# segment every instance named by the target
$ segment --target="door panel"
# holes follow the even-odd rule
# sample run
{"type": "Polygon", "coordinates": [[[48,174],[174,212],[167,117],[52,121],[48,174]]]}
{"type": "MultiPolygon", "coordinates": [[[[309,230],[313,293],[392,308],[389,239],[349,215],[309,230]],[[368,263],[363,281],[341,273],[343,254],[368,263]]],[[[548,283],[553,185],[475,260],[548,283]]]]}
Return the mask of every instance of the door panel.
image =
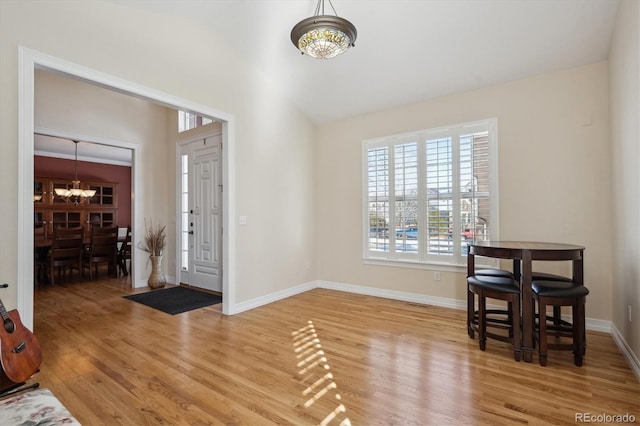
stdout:
{"type": "Polygon", "coordinates": [[[187,279],[190,285],[210,290],[221,292],[222,288],[221,269],[222,265],[221,252],[222,212],[221,199],[221,136],[216,136],[195,142],[183,147],[183,152],[188,154],[188,170],[189,235],[188,273],[182,273],[183,280],[187,279]]]}

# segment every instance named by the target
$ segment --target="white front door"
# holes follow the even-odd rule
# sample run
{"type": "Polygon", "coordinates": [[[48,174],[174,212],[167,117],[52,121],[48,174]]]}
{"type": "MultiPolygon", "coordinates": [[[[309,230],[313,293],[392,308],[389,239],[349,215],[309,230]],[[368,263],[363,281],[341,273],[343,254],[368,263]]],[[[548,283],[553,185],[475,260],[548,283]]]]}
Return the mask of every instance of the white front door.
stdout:
{"type": "Polygon", "coordinates": [[[181,146],[182,168],[181,226],[181,282],[212,291],[222,292],[222,210],[221,135],[216,135],[181,146]]]}

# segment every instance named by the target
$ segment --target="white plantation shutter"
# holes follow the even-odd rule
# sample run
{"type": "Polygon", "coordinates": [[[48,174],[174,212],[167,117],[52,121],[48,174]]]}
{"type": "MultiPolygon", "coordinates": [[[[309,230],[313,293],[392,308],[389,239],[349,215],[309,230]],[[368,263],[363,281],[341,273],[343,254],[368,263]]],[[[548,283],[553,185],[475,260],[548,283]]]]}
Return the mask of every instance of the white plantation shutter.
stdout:
{"type": "Polygon", "coordinates": [[[496,153],[496,120],[465,124],[372,140],[363,142],[363,148],[366,176],[364,191],[364,258],[375,259],[464,264],[468,241],[473,239],[484,240],[497,237],[497,224],[493,222],[497,217],[496,153]]]}
{"type": "Polygon", "coordinates": [[[453,139],[449,136],[426,140],[426,190],[428,238],[426,254],[431,255],[452,254],[453,242],[450,236],[453,228],[454,208],[454,194],[453,139]]]}
{"type": "Polygon", "coordinates": [[[391,246],[392,250],[401,253],[418,253],[418,206],[418,144],[414,142],[398,144],[394,146],[394,198],[393,202],[394,212],[393,228],[396,244],[391,246]]]}
{"type": "Polygon", "coordinates": [[[385,242],[383,236],[388,233],[389,203],[389,147],[371,148],[367,154],[367,168],[368,174],[367,199],[368,203],[367,210],[367,226],[369,234],[368,243],[369,245],[368,250],[375,251],[388,251],[388,242],[385,242]]]}
{"type": "Polygon", "coordinates": [[[470,239],[486,240],[490,239],[491,209],[490,196],[491,192],[490,183],[490,171],[489,144],[488,131],[461,135],[461,168],[460,172],[461,212],[461,232],[470,239]]]}

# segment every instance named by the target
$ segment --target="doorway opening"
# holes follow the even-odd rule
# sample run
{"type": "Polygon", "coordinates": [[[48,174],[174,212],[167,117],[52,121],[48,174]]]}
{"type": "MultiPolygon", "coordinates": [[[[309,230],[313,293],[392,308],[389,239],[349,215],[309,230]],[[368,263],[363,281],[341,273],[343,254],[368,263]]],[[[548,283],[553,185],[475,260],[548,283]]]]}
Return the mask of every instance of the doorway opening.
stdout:
{"type": "MultiPolygon", "coordinates": [[[[59,227],[82,227],[86,245],[93,227],[117,226],[119,234],[118,249],[119,254],[133,219],[131,204],[133,191],[132,156],[132,149],[122,147],[128,144],[121,141],[112,141],[49,129],[36,128],[34,139],[34,239],[36,262],[34,286],[38,287],[52,282],[51,271],[46,271],[47,257],[53,238],[55,229],[59,227]],[[87,190],[91,190],[89,195],[73,195],[69,189],[72,177],[82,190],[79,194],[83,194],[87,190]]],[[[116,265],[109,265],[108,272],[118,275],[128,276],[130,271],[136,264],[135,250],[128,258],[130,262],[114,260],[116,265]]],[[[77,278],[72,273],[70,278],[86,281],[83,271],[78,271],[77,278]]],[[[98,266],[108,266],[107,262],[98,266]]]]}
{"type": "MultiPolygon", "coordinates": [[[[222,257],[224,274],[222,278],[222,285],[225,296],[223,303],[223,314],[233,314],[235,301],[235,249],[235,230],[234,221],[228,219],[233,215],[235,202],[232,192],[235,186],[234,175],[230,170],[234,168],[234,153],[235,128],[233,116],[213,108],[124,80],[48,55],[20,46],[18,59],[19,84],[18,165],[18,258],[32,260],[23,262],[17,267],[17,305],[24,323],[28,328],[33,329],[33,202],[33,197],[34,111],[34,75],[36,68],[57,73],[124,94],[144,99],[169,108],[192,111],[221,123],[221,138],[225,148],[222,157],[222,183],[224,187],[222,220],[225,231],[222,240],[222,257]]],[[[143,183],[144,179],[140,170],[141,150],[138,144],[130,143],[133,154],[133,186],[135,194],[132,205],[134,220],[134,227],[139,230],[143,228],[146,209],[144,203],[146,189],[143,183]]],[[[142,268],[138,268],[132,282],[141,281],[142,268]]]]}

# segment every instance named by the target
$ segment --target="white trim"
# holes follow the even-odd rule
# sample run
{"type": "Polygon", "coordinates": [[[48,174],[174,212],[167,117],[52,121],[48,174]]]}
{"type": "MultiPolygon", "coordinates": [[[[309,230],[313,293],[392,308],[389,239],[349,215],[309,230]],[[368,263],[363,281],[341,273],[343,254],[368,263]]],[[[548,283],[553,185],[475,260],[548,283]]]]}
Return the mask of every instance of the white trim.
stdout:
{"type": "MultiPolygon", "coordinates": [[[[32,233],[33,203],[31,193],[33,188],[34,118],[34,69],[42,69],[71,76],[123,94],[136,96],[166,107],[194,111],[222,122],[223,142],[223,182],[225,190],[223,194],[224,202],[223,224],[225,231],[223,237],[223,295],[223,314],[234,311],[235,297],[235,245],[236,231],[234,221],[228,220],[235,213],[235,131],[234,116],[225,112],[129,81],[21,46],[18,46],[18,230],[17,253],[19,261],[17,268],[17,306],[26,327],[33,328],[33,265],[20,260],[33,258],[33,238],[32,233]]],[[[134,196],[132,212],[135,218],[134,228],[141,230],[143,226],[144,209],[141,203],[144,187],[134,179],[134,186],[139,189],[134,196]]],[[[142,149],[134,149],[133,174],[137,175],[136,166],[140,162],[142,149]]],[[[145,286],[144,280],[135,276],[132,280],[134,287],[145,286]]]]}
{"type": "Polygon", "coordinates": [[[615,325],[612,322],[611,326],[611,330],[610,334],[620,350],[627,361],[630,367],[638,379],[640,381],[640,360],[636,354],[635,355],[633,351],[615,325]]]}
{"type": "Polygon", "coordinates": [[[312,281],[307,283],[302,284],[269,294],[243,302],[234,305],[234,310],[229,314],[235,314],[256,308],[290,297],[300,294],[318,287],[317,281],[312,281]]]}
{"type": "Polygon", "coordinates": [[[236,212],[235,167],[235,121],[231,115],[227,120],[222,123],[222,139],[223,147],[222,152],[223,162],[222,166],[223,200],[223,306],[223,314],[231,316],[236,310],[236,221],[231,219],[235,217],[236,212]]]}
{"type": "MultiPolygon", "coordinates": [[[[371,296],[424,304],[448,308],[463,310],[467,310],[467,301],[455,299],[432,296],[421,294],[406,292],[363,286],[326,281],[319,280],[317,287],[371,296]]],[[[611,330],[611,322],[605,320],[586,318],[586,328],[589,330],[609,333],[611,330]]]]}
{"type": "MultiPolygon", "coordinates": [[[[233,314],[256,308],[289,297],[317,288],[339,291],[369,296],[422,304],[460,310],[467,310],[467,300],[453,299],[408,292],[399,291],[323,280],[316,280],[263,296],[235,305],[236,310],[233,314]]],[[[612,329],[612,323],[609,321],[591,318],[586,318],[586,330],[595,331],[613,334],[612,329]]],[[[628,346],[626,346],[628,352],[633,356],[632,352],[628,346]]],[[[636,364],[640,364],[634,356],[636,364]]],[[[620,335],[619,339],[624,342],[620,335]]],[[[565,319],[570,320],[570,316],[565,319]]]]}
{"type": "Polygon", "coordinates": [[[17,237],[17,281],[16,285],[17,303],[17,308],[21,313],[21,320],[28,329],[33,330],[33,298],[34,292],[33,259],[34,255],[33,238],[33,214],[34,210],[32,198],[34,169],[33,164],[34,138],[34,68],[36,59],[25,50],[19,47],[18,54],[18,195],[17,206],[18,210],[17,237]],[[28,263],[26,259],[32,259],[28,263]]]}
{"type": "MultiPolygon", "coordinates": [[[[362,259],[363,264],[369,265],[393,267],[428,270],[439,271],[463,273],[467,273],[467,265],[445,263],[445,262],[440,263],[431,261],[423,262],[404,259],[389,259],[381,258],[379,259],[371,257],[362,259]]],[[[499,266],[499,259],[491,258],[482,258],[481,262],[476,261],[476,265],[479,266],[493,267],[495,268],[499,266]]]]}
{"type": "Polygon", "coordinates": [[[423,304],[443,307],[455,309],[466,309],[466,299],[465,301],[413,293],[356,285],[327,281],[318,281],[318,288],[342,291],[352,293],[383,298],[423,304]]]}

